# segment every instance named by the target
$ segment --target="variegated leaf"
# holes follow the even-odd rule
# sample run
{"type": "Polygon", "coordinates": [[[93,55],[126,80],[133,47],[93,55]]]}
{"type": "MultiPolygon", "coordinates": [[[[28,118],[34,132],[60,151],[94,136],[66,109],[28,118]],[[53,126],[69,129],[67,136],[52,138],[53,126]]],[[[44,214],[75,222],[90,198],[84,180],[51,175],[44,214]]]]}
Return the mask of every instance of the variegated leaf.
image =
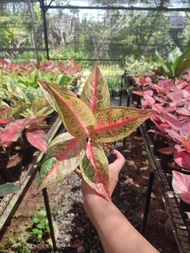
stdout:
{"type": "Polygon", "coordinates": [[[20,190],[20,187],[16,185],[9,183],[5,183],[7,184],[1,184],[0,187],[0,196],[5,196],[9,194],[14,193],[20,190]]]}
{"type": "Polygon", "coordinates": [[[186,140],[185,138],[182,138],[182,144],[184,148],[185,146],[185,148],[188,153],[190,153],[190,140],[186,140]]]}
{"type": "Polygon", "coordinates": [[[186,175],[177,171],[174,171],[173,169],[172,174],[173,174],[172,181],[172,186],[176,194],[178,194],[181,199],[185,202],[189,204],[190,204],[190,194],[189,190],[190,182],[190,175],[186,175]]]}
{"type": "Polygon", "coordinates": [[[39,116],[34,118],[32,117],[15,120],[14,122],[11,122],[8,124],[6,126],[3,130],[1,128],[0,145],[0,146],[4,146],[6,147],[10,146],[11,143],[17,141],[18,139],[21,135],[24,129],[28,127],[34,123],[36,122],[40,122],[40,121],[45,118],[43,116],[39,116]]]}
{"type": "Polygon", "coordinates": [[[113,108],[106,109],[94,115],[95,116],[96,124],[94,130],[91,135],[91,139],[96,141],[99,142],[114,142],[127,136],[133,132],[139,126],[155,112],[151,110],[136,109],[127,107],[111,107],[113,108]]]}
{"type": "Polygon", "coordinates": [[[109,181],[109,171],[108,166],[109,166],[107,158],[104,152],[100,146],[97,143],[89,142],[87,144],[86,154],[81,163],[80,166],[81,171],[84,179],[89,185],[92,188],[101,195],[105,197],[106,199],[110,200],[109,181]]]}
{"type": "Polygon", "coordinates": [[[78,98],[77,98],[75,94],[69,90],[58,84],[49,83],[41,81],[42,86],[49,92],[54,100],[57,111],[63,122],[68,132],[75,137],[88,137],[90,132],[93,130],[95,122],[93,114],[90,109],[83,101],[78,98]]]}
{"type": "Polygon", "coordinates": [[[175,161],[179,166],[187,169],[190,170],[190,153],[186,151],[175,151],[174,154],[174,159],[175,161]]]}
{"type": "Polygon", "coordinates": [[[44,152],[44,154],[47,150],[48,142],[47,138],[47,134],[42,130],[39,129],[35,130],[34,128],[34,130],[27,132],[26,130],[26,135],[27,139],[32,146],[33,146],[42,152],[44,152]]]}
{"type": "Polygon", "coordinates": [[[110,95],[108,86],[106,81],[99,68],[98,69],[98,65],[96,65],[91,73],[88,78],[84,87],[81,95],[81,99],[90,107],[93,114],[107,108],[109,108],[110,104],[110,95]]]}
{"type": "Polygon", "coordinates": [[[44,188],[45,187],[63,179],[69,175],[69,174],[75,170],[83,158],[85,154],[85,148],[86,142],[82,141],[82,139],[73,137],[68,132],[60,135],[55,138],[50,144],[47,152],[44,158],[44,162],[45,161],[42,165],[40,170],[40,174],[38,186],[39,186],[38,191],[44,188]]]}

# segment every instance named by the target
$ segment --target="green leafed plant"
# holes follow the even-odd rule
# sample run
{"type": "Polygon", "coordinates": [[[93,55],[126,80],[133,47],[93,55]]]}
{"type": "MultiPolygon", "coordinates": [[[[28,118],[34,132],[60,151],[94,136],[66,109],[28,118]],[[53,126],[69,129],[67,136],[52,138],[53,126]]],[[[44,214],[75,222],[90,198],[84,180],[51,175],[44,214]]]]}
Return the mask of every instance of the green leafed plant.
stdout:
{"type": "Polygon", "coordinates": [[[156,53],[158,64],[160,67],[160,69],[156,71],[159,74],[166,75],[171,78],[175,78],[179,77],[186,72],[190,70],[190,40],[187,45],[185,50],[182,53],[178,47],[177,47],[170,52],[167,59],[164,59],[157,51],[156,53]]]}
{"type": "Polygon", "coordinates": [[[108,160],[100,144],[105,143],[114,142],[127,136],[133,132],[139,125],[153,114],[153,110],[144,110],[125,107],[110,107],[110,96],[108,86],[105,79],[97,65],[96,65],[88,78],[84,87],[80,99],[71,91],[59,85],[40,81],[42,88],[50,103],[59,114],[67,131],[67,132],[59,135],[50,143],[40,171],[39,186],[38,191],[55,182],[63,179],[76,169],[79,166],[81,170],[84,180],[96,191],[107,199],[110,200],[109,183],[109,179],[108,160]]]}
{"type": "Polygon", "coordinates": [[[50,230],[48,221],[47,217],[46,212],[44,209],[40,209],[39,211],[32,220],[33,223],[31,228],[29,229],[30,235],[30,240],[35,243],[37,243],[43,240],[44,239],[45,241],[48,237],[50,233],[50,230]]]}
{"type": "Polygon", "coordinates": [[[19,188],[17,185],[6,183],[8,184],[1,184],[0,187],[0,196],[5,196],[9,194],[14,193],[20,190],[20,186],[19,188]]]}

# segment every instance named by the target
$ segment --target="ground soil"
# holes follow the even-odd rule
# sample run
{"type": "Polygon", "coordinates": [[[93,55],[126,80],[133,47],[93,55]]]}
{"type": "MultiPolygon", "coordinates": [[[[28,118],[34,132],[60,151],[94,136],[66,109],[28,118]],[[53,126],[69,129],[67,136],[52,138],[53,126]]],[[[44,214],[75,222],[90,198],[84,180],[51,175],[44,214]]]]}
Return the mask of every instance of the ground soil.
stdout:
{"type": "MultiPolygon", "coordinates": [[[[69,178],[48,188],[48,193],[50,205],[53,217],[57,224],[59,230],[59,234],[57,242],[57,252],[75,252],[104,253],[97,234],[90,222],[84,211],[82,203],[82,198],[80,190],[80,179],[73,173],[69,178]]],[[[122,140],[118,142],[117,149],[120,150],[126,159],[126,163],[120,174],[120,179],[113,195],[113,201],[121,211],[140,232],[142,225],[142,220],[145,204],[150,168],[149,162],[147,158],[142,137],[136,132],[126,138],[125,147],[122,140]]],[[[10,236],[16,238],[21,234],[26,232],[31,225],[31,218],[35,215],[36,211],[44,205],[44,201],[42,193],[36,193],[38,176],[38,172],[34,177],[26,193],[20,203],[17,209],[1,233],[1,243],[6,244],[10,236]]],[[[161,252],[168,253],[179,253],[177,245],[168,238],[165,233],[165,225],[168,219],[159,191],[159,186],[155,181],[153,187],[150,204],[149,214],[144,236],[161,252]]],[[[29,247],[32,248],[31,252],[50,252],[49,247],[43,242],[36,244],[29,244],[29,247]]]]}

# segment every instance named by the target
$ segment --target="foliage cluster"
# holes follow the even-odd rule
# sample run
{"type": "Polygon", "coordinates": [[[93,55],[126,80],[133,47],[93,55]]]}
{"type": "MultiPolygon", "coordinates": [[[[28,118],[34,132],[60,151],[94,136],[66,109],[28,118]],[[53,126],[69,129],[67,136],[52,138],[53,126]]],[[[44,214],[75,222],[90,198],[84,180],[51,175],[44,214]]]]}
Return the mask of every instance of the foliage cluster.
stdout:
{"type": "Polygon", "coordinates": [[[10,252],[18,252],[27,253],[31,253],[31,251],[26,241],[26,237],[24,233],[23,233],[19,235],[18,238],[15,239],[12,235],[11,237],[10,235],[8,243],[4,244],[0,244],[0,248],[1,252],[7,253],[10,252]]]}
{"type": "MultiPolygon", "coordinates": [[[[31,145],[42,152],[46,152],[48,143],[46,129],[50,127],[47,123],[48,117],[52,114],[53,110],[47,101],[37,83],[37,79],[40,78],[44,80],[56,82],[71,88],[76,86],[78,77],[75,80],[75,75],[81,71],[81,67],[72,60],[69,65],[64,65],[58,62],[54,63],[47,61],[45,63],[39,62],[37,63],[32,61],[23,63],[14,63],[1,59],[0,62],[0,70],[1,74],[0,79],[0,92],[1,96],[0,101],[0,156],[4,163],[8,163],[11,153],[14,149],[15,145],[23,147],[26,145],[31,145]],[[70,81],[74,79],[73,83],[70,81]]],[[[18,187],[9,185],[1,185],[0,194],[2,196],[18,190],[18,187]]]]}
{"type": "MultiPolygon", "coordinates": [[[[50,237],[50,230],[49,223],[47,217],[46,211],[43,207],[38,210],[34,214],[31,219],[26,222],[26,226],[27,228],[25,232],[20,234],[16,239],[14,235],[14,230],[12,231],[13,235],[8,237],[8,242],[4,244],[0,244],[0,251],[5,253],[14,252],[25,253],[29,253],[33,252],[32,245],[38,244],[39,243],[46,242],[50,237]]],[[[51,248],[51,244],[47,246],[51,248]]]]}
{"type": "Polygon", "coordinates": [[[34,243],[38,243],[47,240],[50,234],[50,230],[49,223],[47,217],[46,210],[42,208],[43,209],[40,209],[32,219],[32,226],[28,229],[29,235],[30,233],[29,241],[33,242],[34,243]]]}
{"type": "MultiPolygon", "coordinates": [[[[172,170],[172,185],[175,192],[184,202],[190,204],[190,197],[189,190],[190,176],[184,173],[189,173],[190,169],[190,89],[190,44],[188,43],[186,48],[183,53],[177,48],[171,51],[166,60],[157,53],[158,59],[158,69],[150,75],[142,76],[133,79],[136,81],[136,89],[133,93],[141,97],[141,108],[152,109],[156,112],[150,118],[154,124],[151,127],[148,132],[152,132],[162,137],[168,144],[168,146],[158,150],[163,154],[173,155],[174,162],[179,166],[178,171],[172,170]]],[[[190,213],[188,213],[188,217],[190,217],[190,213]]]]}
{"type": "Polygon", "coordinates": [[[164,59],[158,55],[159,73],[157,70],[149,76],[141,77],[136,79],[137,86],[140,91],[134,91],[135,94],[142,96],[141,104],[142,108],[147,108],[155,110],[156,112],[151,118],[155,126],[151,131],[165,137],[169,142],[169,147],[161,151],[174,154],[174,160],[179,166],[190,169],[190,145],[189,138],[190,138],[188,130],[190,126],[190,80],[188,71],[190,68],[190,44],[188,43],[186,48],[183,53],[176,49],[172,50],[169,55],[168,60],[164,61],[164,59]]]}

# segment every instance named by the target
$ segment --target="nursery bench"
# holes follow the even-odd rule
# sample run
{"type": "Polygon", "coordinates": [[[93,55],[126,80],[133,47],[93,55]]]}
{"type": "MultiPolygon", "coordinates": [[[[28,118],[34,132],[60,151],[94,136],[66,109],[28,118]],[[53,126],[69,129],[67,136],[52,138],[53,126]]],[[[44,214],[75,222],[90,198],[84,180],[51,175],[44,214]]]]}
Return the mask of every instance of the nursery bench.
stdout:
{"type": "Polygon", "coordinates": [[[154,182],[154,178],[156,179],[159,186],[160,193],[164,204],[165,205],[165,209],[170,220],[171,226],[172,231],[180,253],[190,253],[190,245],[188,229],[183,219],[179,209],[178,203],[178,199],[175,193],[172,188],[169,184],[164,171],[160,164],[160,160],[159,157],[155,156],[153,152],[153,145],[151,140],[145,128],[145,124],[142,124],[140,128],[141,134],[147,151],[151,169],[149,176],[149,180],[147,194],[142,226],[142,234],[144,234],[148,217],[149,206],[151,198],[152,187],[154,182]]]}
{"type": "MultiPolygon", "coordinates": [[[[23,196],[23,194],[29,184],[33,178],[34,174],[37,172],[39,164],[43,157],[44,153],[37,151],[36,151],[34,155],[34,158],[32,163],[28,166],[27,170],[24,170],[18,183],[19,188],[21,189],[16,193],[7,195],[1,199],[0,200],[0,230],[2,229],[4,225],[14,208],[17,203],[23,196]]],[[[58,117],[47,133],[48,141],[50,142],[54,137],[58,131],[62,123],[62,122],[59,117],[58,117]]]]}

